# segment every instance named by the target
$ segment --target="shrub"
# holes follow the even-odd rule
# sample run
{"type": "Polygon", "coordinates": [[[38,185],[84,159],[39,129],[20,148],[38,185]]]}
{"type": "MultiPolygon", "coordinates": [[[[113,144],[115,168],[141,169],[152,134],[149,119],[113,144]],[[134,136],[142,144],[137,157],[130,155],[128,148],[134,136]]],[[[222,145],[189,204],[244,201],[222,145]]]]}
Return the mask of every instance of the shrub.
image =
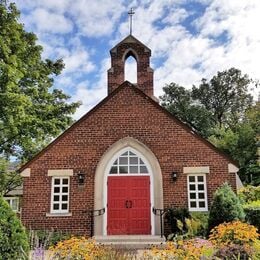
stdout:
{"type": "Polygon", "coordinates": [[[234,220],[243,220],[245,215],[241,204],[240,201],[233,191],[231,187],[226,183],[225,183],[220,187],[218,188],[214,194],[213,199],[213,201],[210,209],[208,225],[208,233],[213,228],[218,225],[224,222],[230,222],[234,220]]]}
{"type": "Polygon", "coordinates": [[[254,201],[245,205],[244,206],[244,210],[246,214],[246,221],[250,224],[254,225],[258,230],[259,233],[260,231],[260,200],[256,201],[254,201]]]}
{"type": "Polygon", "coordinates": [[[251,225],[237,221],[233,221],[233,222],[221,224],[211,230],[210,238],[208,239],[219,249],[216,255],[222,259],[226,259],[225,258],[229,259],[235,257],[246,258],[246,259],[254,254],[254,249],[255,245],[258,241],[259,236],[255,227],[251,225]]]}
{"type": "Polygon", "coordinates": [[[25,230],[22,225],[20,221],[4,199],[0,196],[0,259],[21,259],[25,258],[28,252],[29,248],[28,239],[25,230]]]}
{"type": "Polygon", "coordinates": [[[171,232],[174,232],[168,236],[167,240],[171,241],[175,240],[175,241],[183,239],[191,238],[195,236],[200,236],[205,237],[207,233],[208,213],[204,212],[194,212],[190,213],[186,208],[179,208],[175,209],[171,209],[167,212],[166,217],[167,220],[171,227],[171,232]]]}
{"type": "Polygon", "coordinates": [[[187,208],[172,208],[168,210],[165,216],[166,221],[169,223],[171,231],[171,233],[178,234],[182,234],[186,232],[187,232],[187,226],[185,222],[185,219],[190,217],[190,214],[187,208]]]}
{"type": "Polygon", "coordinates": [[[260,186],[252,186],[248,185],[248,186],[242,188],[238,191],[238,195],[240,199],[243,203],[251,203],[249,202],[260,200],[260,186]]]}
{"type": "Polygon", "coordinates": [[[194,232],[195,237],[196,236],[200,236],[205,237],[207,234],[208,227],[208,223],[209,213],[205,212],[192,212],[191,214],[191,218],[197,222],[199,223],[198,228],[196,232],[194,232]]]}

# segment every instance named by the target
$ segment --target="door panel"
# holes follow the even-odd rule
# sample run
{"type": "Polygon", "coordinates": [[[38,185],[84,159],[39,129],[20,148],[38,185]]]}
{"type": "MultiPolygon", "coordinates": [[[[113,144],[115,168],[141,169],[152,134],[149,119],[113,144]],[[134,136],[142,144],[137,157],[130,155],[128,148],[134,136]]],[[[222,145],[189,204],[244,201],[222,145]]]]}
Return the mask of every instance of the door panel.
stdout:
{"type": "Polygon", "coordinates": [[[151,234],[151,223],[150,200],[150,176],[136,176],[110,177],[109,175],[108,180],[108,230],[108,235],[117,234],[151,234]]]}
{"type": "Polygon", "coordinates": [[[150,198],[150,178],[147,176],[142,176],[140,177],[131,177],[131,186],[129,190],[130,195],[129,196],[131,200],[132,204],[131,211],[130,209],[129,228],[129,234],[149,234],[151,233],[150,198]]]}
{"type": "Polygon", "coordinates": [[[126,234],[127,230],[128,214],[125,207],[125,203],[127,196],[128,191],[127,182],[120,178],[109,177],[108,180],[108,231],[107,229],[108,235],[115,234],[126,234]]]}

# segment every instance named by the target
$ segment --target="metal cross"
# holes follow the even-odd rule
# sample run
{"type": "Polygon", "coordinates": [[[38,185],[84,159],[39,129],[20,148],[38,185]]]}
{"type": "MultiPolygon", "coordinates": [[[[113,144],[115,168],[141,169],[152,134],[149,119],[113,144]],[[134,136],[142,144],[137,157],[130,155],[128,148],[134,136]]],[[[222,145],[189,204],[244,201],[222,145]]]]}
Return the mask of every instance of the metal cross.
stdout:
{"type": "Polygon", "coordinates": [[[128,14],[130,18],[130,35],[132,35],[132,17],[135,13],[132,7],[129,12],[128,13],[128,14]]]}

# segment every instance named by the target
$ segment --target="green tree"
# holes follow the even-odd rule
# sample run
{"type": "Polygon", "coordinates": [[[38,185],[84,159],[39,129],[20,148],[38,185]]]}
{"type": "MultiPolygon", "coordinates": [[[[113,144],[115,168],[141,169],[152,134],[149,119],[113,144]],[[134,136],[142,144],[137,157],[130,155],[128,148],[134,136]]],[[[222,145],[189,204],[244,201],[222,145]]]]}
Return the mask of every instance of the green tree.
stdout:
{"type": "Polygon", "coordinates": [[[210,129],[216,127],[233,128],[245,116],[245,112],[253,105],[253,97],[248,92],[249,87],[255,82],[249,78],[247,74],[243,74],[240,70],[231,67],[230,69],[222,72],[218,72],[210,81],[203,79],[198,87],[194,85],[191,91],[175,83],[171,83],[163,88],[164,94],[160,98],[161,104],[172,113],[196,129],[205,136],[209,136],[211,133],[210,129]]]}
{"type": "Polygon", "coordinates": [[[71,116],[79,105],[79,103],[68,103],[69,96],[65,94],[60,90],[53,87],[54,77],[62,72],[64,65],[62,60],[51,61],[50,59],[43,60],[41,56],[42,51],[42,47],[36,43],[37,39],[36,34],[25,31],[23,25],[18,21],[19,17],[19,12],[14,4],[7,5],[2,0],[0,3],[0,153],[2,157],[8,158],[11,156],[24,160],[28,159],[55,137],[67,128],[72,122],[71,116]]]}
{"type": "Polygon", "coordinates": [[[237,161],[241,167],[245,167],[249,162],[249,161],[255,157],[256,153],[256,148],[255,133],[250,125],[242,123],[238,124],[234,130],[221,128],[214,129],[214,135],[210,136],[209,139],[216,146],[226,153],[231,155],[233,159],[237,161]]]}
{"type": "Polygon", "coordinates": [[[22,179],[20,175],[20,174],[15,171],[16,167],[17,167],[15,163],[11,163],[7,160],[5,158],[1,158],[0,156],[0,196],[4,196],[8,194],[8,192],[9,192],[22,185],[22,179]]]}
{"type": "Polygon", "coordinates": [[[219,148],[226,153],[229,154],[239,163],[240,167],[239,173],[241,180],[247,183],[254,185],[260,185],[260,168],[257,162],[258,157],[257,154],[258,137],[260,134],[259,130],[260,120],[260,111],[259,102],[258,102],[245,112],[244,118],[231,129],[222,127],[221,129],[217,127],[213,130],[213,134],[209,138],[210,141],[219,148]]]}
{"type": "Polygon", "coordinates": [[[161,105],[167,109],[171,113],[176,116],[184,122],[204,136],[208,136],[210,134],[210,130],[213,126],[213,119],[210,112],[201,105],[198,101],[193,99],[191,90],[186,89],[183,87],[175,83],[170,84],[163,87],[164,95],[160,96],[161,105]]]}
{"type": "Polygon", "coordinates": [[[254,152],[254,156],[249,160],[248,165],[245,165],[241,172],[243,171],[247,177],[247,182],[253,185],[260,185],[260,100],[258,100],[255,105],[248,110],[245,117],[244,121],[251,126],[255,134],[255,148],[251,151],[254,152]]]}
{"type": "Polygon", "coordinates": [[[0,196],[0,260],[13,259],[25,259],[29,249],[28,239],[25,230],[16,215],[9,206],[5,200],[0,196]]]}
{"type": "Polygon", "coordinates": [[[197,87],[193,85],[192,92],[192,97],[200,102],[207,110],[211,112],[215,125],[219,127],[228,127],[232,128],[237,124],[244,115],[246,110],[253,104],[253,97],[248,93],[249,85],[255,82],[246,74],[242,74],[242,72],[235,68],[231,68],[222,72],[219,72],[209,81],[202,79],[201,84],[197,87]]]}
{"type": "Polygon", "coordinates": [[[233,191],[231,187],[226,183],[225,183],[220,187],[218,188],[214,194],[213,199],[212,206],[211,204],[208,223],[208,233],[213,228],[218,225],[224,222],[230,222],[234,220],[243,220],[245,216],[241,203],[239,199],[233,191]]]}

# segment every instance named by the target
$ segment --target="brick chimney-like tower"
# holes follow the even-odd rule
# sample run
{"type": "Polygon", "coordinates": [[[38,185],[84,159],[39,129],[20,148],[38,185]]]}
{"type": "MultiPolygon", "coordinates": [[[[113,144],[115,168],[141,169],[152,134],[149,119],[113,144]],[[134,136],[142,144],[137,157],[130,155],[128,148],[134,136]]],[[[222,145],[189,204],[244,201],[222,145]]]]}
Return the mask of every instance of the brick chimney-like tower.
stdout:
{"type": "Polygon", "coordinates": [[[109,94],[124,82],[125,66],[125,62],[128,57],[131,56],[136,59],[137,65],[137,88],[141,89],[143,92],[153,98],[153,69],[150,68],[150,62],[151,50],[130,34],[128,37],[127,37],[110,50],[111,60],[111,67],[108,71],[108,94],[109,94]]]}

